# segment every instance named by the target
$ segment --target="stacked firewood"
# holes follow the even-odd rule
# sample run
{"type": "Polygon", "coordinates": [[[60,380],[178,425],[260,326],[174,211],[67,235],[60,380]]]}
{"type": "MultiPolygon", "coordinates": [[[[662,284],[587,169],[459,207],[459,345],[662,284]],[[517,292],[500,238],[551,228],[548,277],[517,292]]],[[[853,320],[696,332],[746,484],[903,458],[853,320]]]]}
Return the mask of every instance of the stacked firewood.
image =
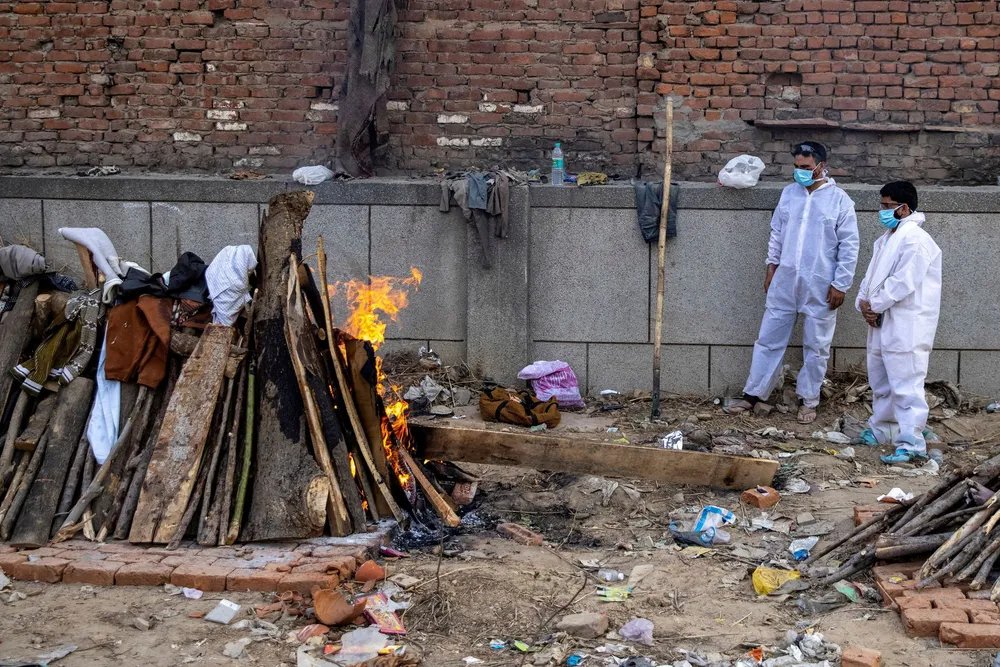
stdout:
{"type": "Polygon", "coordinates": [[[118,539],[176,547],[188,538],[207,546],[249,541],[307,538],[327,533],[337,536],[366,531],[368,522],[424,515],[453,526],[459,522],[453,501],[427,469],[410,455],[410,437],[402,407],[389,411],[380,394],[379,364],[371,344],[333,328],[326,279],[326,258],[320,238],[316,272],[301,261],[301,234],[314,194],[299,190],[274,197],[260,226],[256,291],[233,327],[210,323],[202,330],[172,330],[166,378],[156,389],[122,382],[120,432],[105,461],[97,466],[85,433],[95,392],[94,365],[63,388],[53,385],[44,399],[31,398],[7,381],[7,370],[25,357],[34,338],[24,332],[44,330],[44,323],[31,325],[33,316],[61,306],[46,303],[56,297],[25,288],[14,309],[0,322],[0,395],[11,394],[0,426],[8,425],[0,456],[0,537],[18,546],[35,547],[81,534],[95,540],[118,539]]]}
{"type": "Polygon", "coordinates": [[[813,554],[808,563],[813,573],[822,574],[821,583],[833,583],[865,571],[879,561],[926,556],[917,588],[924,588],[939,582],[946,584],[967,582],[970,590],[977,591],[991,584],[990,599],[1000,599],[1000,576],[994,573],[994,566],[1000,558],[1000,530],[994,530],[1000,515],[1000,455],[974,467],[962,467],[945,474],[935,487],[915,498],[893,506],[888,511],[861,524],[854,531],[813,554]],[[815,565],[837,551],[852,553],[845,562],[831,572],[824,572],[815,565]]]}

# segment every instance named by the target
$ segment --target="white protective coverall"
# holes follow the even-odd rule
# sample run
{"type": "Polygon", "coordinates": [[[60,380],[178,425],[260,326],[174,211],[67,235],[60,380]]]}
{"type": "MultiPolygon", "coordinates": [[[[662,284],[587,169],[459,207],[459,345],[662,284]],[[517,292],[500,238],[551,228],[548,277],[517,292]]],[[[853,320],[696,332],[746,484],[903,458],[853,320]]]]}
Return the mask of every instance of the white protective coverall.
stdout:
{"type": "Polygon", "coordinates": [[[867,346],[867,362],[869,381],[873,395],[873,415],[868,422],[880,445],[895,442],[897,448],[926,454],[926,444],[923,434],[928,414],[924,385],[939,316],[942,277],[941,250],[922,226],[925,220],[924,213],[915,212],[899,222],[894,233],[887,232],[875,242],[873,256],[859,290],[856,305],[859,311],[861,300],[867,300],[874,312],[883,314],[882,327],[869,327],[867,346]]]}
{"type": "Polygon", "coordinates": [[[782,369],[782,362],[798,313],[804,316],[803,365],[798,376],[796,391],[806,407],[818,406],[836,323],[836,310],[830,310],[827,298],[830,286],[847,293],[852,284],[857,261],[859,238],[854,201],[828,177],[825,183],[811,193],[801,185],[791,184],[784,188],[772,218],[767,263],[778,265],[768,290],[765,311],[754,350],[750,373],[744,392],[765,401],[776,386],[782,369]]]}

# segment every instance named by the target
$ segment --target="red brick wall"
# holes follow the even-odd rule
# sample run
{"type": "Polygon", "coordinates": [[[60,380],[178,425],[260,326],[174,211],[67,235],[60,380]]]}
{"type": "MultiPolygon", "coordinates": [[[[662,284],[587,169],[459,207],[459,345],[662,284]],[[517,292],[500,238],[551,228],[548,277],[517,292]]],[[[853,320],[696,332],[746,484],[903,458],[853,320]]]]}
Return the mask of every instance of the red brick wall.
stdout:
{"type": "MultiPolygon", "coordinates": [[[[398,66],[388,110],[390,145],[381,153],[385,167],[410,170],[500,163],[544,167],[553,142],[562,140],[570,170],[601,169],[627,177],[640,168],[658,171],[663,149],[663,112],[668,95],[676,102],[674,171],[680,178],[711,179],[727,159],[745,151],[763,158],[774,176],[787,168],[789,143],[809,136],[831,145],[833,173],[871,182],[899,176],[946,182],[994,182],[1000,167],[997,126],[1000,98],[1000,13],[997,2],[909,2],[902,0],[787,0],[783,2],[624,0],[399,0],[398,66]]],[[[162,170],[249,167],[281,171],[330,158],[335,131],[335,93],[343,66],[348,0],[113,0],[106,2],[0,2],[0,166],[10,168],[113,164],[162,170]]]]}

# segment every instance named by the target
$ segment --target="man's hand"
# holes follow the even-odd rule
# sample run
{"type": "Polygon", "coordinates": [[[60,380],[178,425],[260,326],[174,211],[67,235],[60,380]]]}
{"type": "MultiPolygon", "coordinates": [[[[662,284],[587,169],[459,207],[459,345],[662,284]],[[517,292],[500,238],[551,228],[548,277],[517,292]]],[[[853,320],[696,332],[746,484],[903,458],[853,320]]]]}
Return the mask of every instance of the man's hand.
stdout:
{"type": "Polygon", "coordinates": [[[828,291],[827,299],[826,300],[829,305],[829,310],[836,310],[843,304],[845,297],[845,293],[831,286],[828,291]]]}
{"type": "Polygon", "coordinates": [[[866,322],[870,326],[875,327],[877,322],[878,314],[873,311],[869,302],[864,300],[863,299],[860,303],[861,312],[866,322]]]}
{"type": "Polygon", "coordinates": [[[767,268],[767,272],[765,277],[764,286],[764,291],[766,295],[767,293],[776,271],[778,265],[769,264],[767,268]]]}

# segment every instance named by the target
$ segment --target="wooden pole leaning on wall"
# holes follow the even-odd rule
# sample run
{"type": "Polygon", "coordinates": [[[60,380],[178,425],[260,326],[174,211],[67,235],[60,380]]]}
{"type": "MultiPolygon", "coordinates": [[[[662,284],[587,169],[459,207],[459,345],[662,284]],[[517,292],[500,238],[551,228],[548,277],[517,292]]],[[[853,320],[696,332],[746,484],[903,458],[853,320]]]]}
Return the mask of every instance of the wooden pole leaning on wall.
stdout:
{"type": "Polygon", "coordinates": [[[663,319],[663,307],[665,280],[665,249],[666,243],[672,161],[672,142],[673,105],[672,98],[668,97],[666,111],[665,163],[664,168],[662,201],[659,221],[658,248],[657,294],[655,316],[653,359],[652,418],[658,418],[660,414],[660,394],[661,354],[663,319]]]}

